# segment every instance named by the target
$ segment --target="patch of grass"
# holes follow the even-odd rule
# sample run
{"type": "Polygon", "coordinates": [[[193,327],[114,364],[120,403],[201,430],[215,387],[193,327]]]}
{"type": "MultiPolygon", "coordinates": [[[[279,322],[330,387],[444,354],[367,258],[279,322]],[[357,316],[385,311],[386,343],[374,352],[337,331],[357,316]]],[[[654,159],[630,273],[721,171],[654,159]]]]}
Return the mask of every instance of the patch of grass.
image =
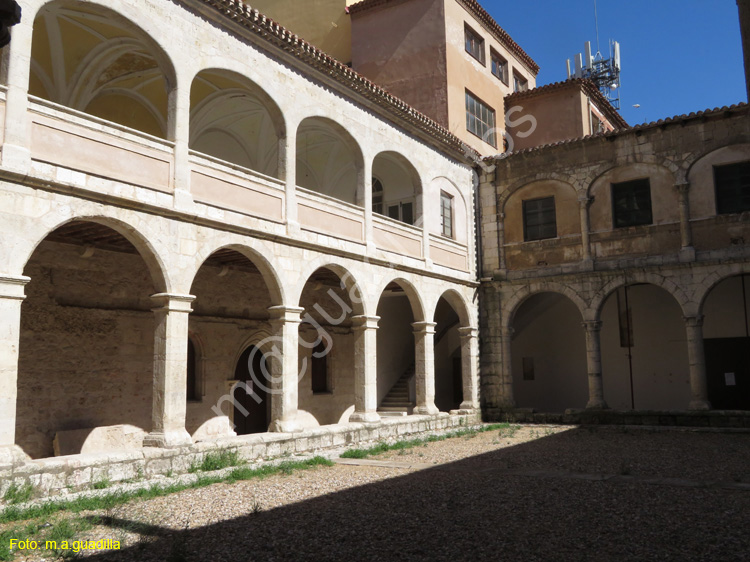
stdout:
{"type": "Polygon", "coordinates": [[[488,431],[503,430],[507,429],[512,426],[507,423],[501,423],[457,430],[438,435],[431,435],[424,438],[420,438],[409,440],[398,441],[394,443],[389,443],[381,442],[367,449],[349,449],[340,455],[341,458],[363,459],[369,456],[376,455],[395,450],[402,451],[420,446],[424,446],[432,442],[436,442],[459,437],[471,438],[477,435],[488,431]]]}
{"type": "Polygon", "coordinates": [[[26,502],[30,500],[35,492],[33,486],[29,483],[19,486],[14,483],[6,490],[3,498],[6,502],[12,505],[26,502]]]}
{"type": "Polygon", "coordinates": [[[507,425],[509,426],[501,429],[500,428],[499,435],[500,438],[513,438],[521,427],[517,425],[507,425]]]}
{"type": "Polygon", "coordinates": [[[214,453],[209,453],[205,455],[201,463],[191,465],[188,472],[193,473],[200,471],[207,472],[214,471],[229,467],[242,465],[243,461],[239,457],[239,453],[234,450],[225,450],[214,453]]]}
{"type": "Polygon", "coordinates": [[[294,471],[309,469],[319,466],[333,466],[332,461],[323,457],[318,456],[311,459],[300,461],[285,461],[276,466],[268,465],[253,469],[246,467],[238,467],[227,476],[215,476],[201,475],[195,483],[175,483],[165,486],[156,484],[139,490],[112,492],[96,497],[81,497],[70,500],[59,500],[49,501],[23,509],[11,505],[0,513],[0,523],[42,518],[63,511],[78,513],[85,511],[92,511],[110,509],[136,499],[145,500],[168,495],[185,490],[203,487],[218,483],[231,483],[236,481],[267,477],[277,474],[288,474],[294,471]]]}
{"type": "Polygon", "coordinates": [[[92,483],[92,489],[99,490],[105,489],[109,487],[110,487],[111,483],[110,479],[106,477],[96,482],[92,483]]]}

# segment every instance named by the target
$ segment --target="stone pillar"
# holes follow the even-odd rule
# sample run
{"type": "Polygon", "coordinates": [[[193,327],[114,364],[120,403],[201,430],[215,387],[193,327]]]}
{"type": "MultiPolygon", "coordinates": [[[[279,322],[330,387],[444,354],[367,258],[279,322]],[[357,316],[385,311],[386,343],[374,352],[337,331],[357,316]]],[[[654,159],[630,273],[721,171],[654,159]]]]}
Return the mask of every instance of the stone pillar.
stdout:
{"type": "Polygon", "coordinates": [[[584,321],[583,325],[585,332],[589,394],[589,398],[586,409],[604,409],[608,407],[604,399],[601,363],[601,358],[600,335],[602,323],[599,321],[584,321]]]}
{"type": "Polygon", "coordinates": [[[500,340],[500,344],[502,356],[502,361],[498,402],[497,407],[504,409],[515,408],[515,402],[513,394],[512,352],[512,338],[514,331],[513,327],[505,326],[501,328],[500,340]]]}
{"type": "Polygon", "coordinates": [[[432,322],[416,322],[412,324],[414,330],[415,344],[416,400],[415,414],[432,415],[439,412],[434,402],[435,398],[434,342],[435,329],[436,323],[432,322]]]}
{"type": "Polygon", "coordinates": [[[589,197],[583,197],[578,199],[580,211],[581,237],[582,251],[582,265],[585,270],[593,270],[593,263],[590,239],[590,224],[589,209],[593,199],[589,197]]]}
{"type": "Polygon", "coordinates": [[[25,297],[24,292],[24,286],[30,281],[29,277],[0,275],[0,464],[14,463],[28,459],[24,452],[15,444],[16,410],[20,331],[21,305],[25,297]]]}
{"type": "Polygon", "coordinates": [[[4,49],[9,49],[7,74],[8,86],[6,101],[4,131],[4,137],[2,149],[2,165],[17,172],[28,173],[31,162],[30,120],[28,118],[28,87],[29,83],[33,24],[32,18],[23,13],[21,22],[11,28],[11,43],[4,49]]]}
{"type": "Polygon", "coordinates": [[[690,262],[695,261],[695,250],[692,244],[692,232],[690,222],[689,199],[690,182],[685,182],[674,185],[678,192],[679,198],[680,227],[681,237],[681,248],[679,254],[679,258],[681,262],[690,262]]]}
{"type": "Polygon", "coordinates": [[[477,366],[479,358],[478,347],[478,335],[479,331],[475,328],[469,327],[460,327],[458,330],[460,336],[461,348],[462,381],[463,393],[463,399],[458,409],[464,411],[475,410],[479,408],[478,376],[477,366]]]}
{"type": "Polygon", "coordinates": [[[288,433],[302,431],[298,418],[298,387],[300,376],[298,358],[299,334],[299,326],[304,308],[280,306],[273,306],[268,309],[271,315],[271,323],[274,336],[274,348],[270,355],[273,360],[271,385],[267,385],[271,390],[271,418],[270,431],[288,433]]]}
{"type": "Polygon", "coordinates": [[[153,309],[155,316],[154,365],[153,386],[152,429],[144,440],[144,446],[168,448],[184,446],[193,442],[185,428],[186,406],[188,328],[188,317],[192,310],[190,306],[195,297],[191,295],[160,293],[151,297],[158,307],[153,309]]]}
{"type": "Polygon", "coordinates": [[[296,191],[296,162],[297,158],[296,135],[290,124],[287,124],[287,133],[283,148],[279,146],[284,155],[280,159],[280,165],[284,165],[283,172],[283,176],[285,180],[285,214],[287,229],[287,235],[293,236],[299,233],[300,229],[298,218],[296,191]]]}
{"type": "Polygon", "coordinates": [[[479,296],[479,315],[481,339],[480,366],[481,405],[490,409],[501,407],[502,397],[502,323],[499,297],[497,283],[489,279],[483,279],[479,296]]]}
{"type": "Polygon", "coordinates": [[[379,317],[375,316],[352,316],[355,357],[354,362],[355,384],[355,411],[350,417],[349,422],[377,422],[381,419],[377,411],[377,333],[379,317]]]}
{"type": "Polygon", "coordinates": [[[183,79],[177,77],[177,85],[169,92],[168,123],[168,138],[174,141],[174,175],[173,180],[175,207],[180,208],[189,208],[192,203],[192,197],[190,193],[189,138],[190,128],[190,97],[191,83],[182,83],[183,79]]]}
{"type": "Polygon", "coordinates": [[[497,227],[498,251],[498,269],[503,275],[507,268],[506,264],[504,246],[504,225],[505,213],[499,211],[497,217],[498,222],[497,227]]]}
{"type": "Polygon", "coordinates": [[[685,317],[686,326],[691,392],[692,398],[689,407],[692,410],[707,410],[711,408],[710,402],[708,400],[705,359],[702,327],[703,327],[703,316],[693,316],[691,317],[685,317]]]}
{"type": "Polygon", "coordinates": [[[357,204],[364,208],[364,239],[367,246],[368,250],[375,250],[373,229],[372,192],[372,163],[365,157],[362,172],[358,176],[360,183],[357,188],[357,204]]]}

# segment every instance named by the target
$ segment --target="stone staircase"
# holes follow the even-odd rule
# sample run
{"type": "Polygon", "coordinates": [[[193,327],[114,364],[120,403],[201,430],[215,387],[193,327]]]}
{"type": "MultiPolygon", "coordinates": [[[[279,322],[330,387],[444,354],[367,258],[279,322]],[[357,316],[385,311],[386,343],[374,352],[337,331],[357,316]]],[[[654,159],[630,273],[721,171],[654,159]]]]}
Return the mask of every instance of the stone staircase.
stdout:
{"type": "Polygon", "coordinates": [[[406,416],[412,413],[415,404],[409,400],[409,380],[415,375],[415,366],[411,365],[401,376],[383,399],[377,411],[381,417],[397,417],[406,416]]]}

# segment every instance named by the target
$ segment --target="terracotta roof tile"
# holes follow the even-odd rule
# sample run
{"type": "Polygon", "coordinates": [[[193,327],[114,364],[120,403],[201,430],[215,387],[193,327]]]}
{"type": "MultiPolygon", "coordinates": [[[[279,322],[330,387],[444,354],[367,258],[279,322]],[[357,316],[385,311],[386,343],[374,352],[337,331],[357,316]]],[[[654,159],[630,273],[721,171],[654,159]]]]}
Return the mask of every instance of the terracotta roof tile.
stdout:
{"type": "MultiPolygon", "coordinates": [[[[486,26],[495,37],[499,41],[522,61],[536,75],[539,71],[539,66],[510,36],[482,6],[475,0],[456,0],[465,7],[482,23],[486,26]]],[[[363,0],[348,7],[349,14],[353,14],[365,11],[376,7],[403,0],[363,0]]]]}

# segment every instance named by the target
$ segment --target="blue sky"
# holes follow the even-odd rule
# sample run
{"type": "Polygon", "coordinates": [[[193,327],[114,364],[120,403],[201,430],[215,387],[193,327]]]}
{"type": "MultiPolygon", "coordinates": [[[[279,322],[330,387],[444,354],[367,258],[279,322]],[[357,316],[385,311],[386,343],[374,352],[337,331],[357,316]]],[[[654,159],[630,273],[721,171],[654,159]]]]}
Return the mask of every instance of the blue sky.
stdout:
{"type": "MultiPolygon", "coordinates": [[[[622,116],[632,125],[672,116],[746,101],[741,41],[736,0],[598,0],[600,46],[603,54],[611,38],[622,44],[622,116]]],[[[585,41],[590,40],[596,52],[596,31],[594,13],[594,0],[480,0],[481,4],[541,67],[537,84],[541,85],[567,79],[565,61],[583,50],[585,41]]]]}

